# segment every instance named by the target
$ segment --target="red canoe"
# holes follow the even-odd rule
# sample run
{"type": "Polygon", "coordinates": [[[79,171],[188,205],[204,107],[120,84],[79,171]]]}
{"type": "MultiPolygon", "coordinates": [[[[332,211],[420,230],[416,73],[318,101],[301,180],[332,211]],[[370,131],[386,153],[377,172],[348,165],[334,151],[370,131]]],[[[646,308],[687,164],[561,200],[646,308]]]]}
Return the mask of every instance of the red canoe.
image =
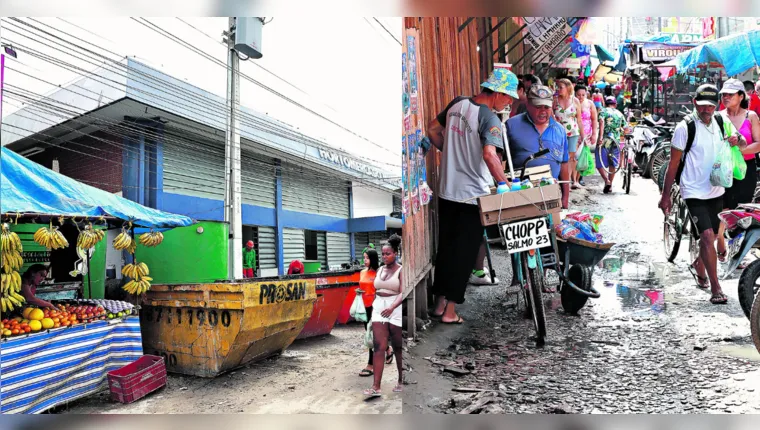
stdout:
{"type": "MultiPolygon", "coordinates": [[[[314,305],[312,315],[297,338],[300,339],[329,334],[338,320],[348,294],[359,287],[360,270],[348,270],[302,275],[294,275],[303,278],[317,278],[316,285],[317,300],[314,305]]],[[[346,312],[347,316],[350,303],[346,312]]]]}

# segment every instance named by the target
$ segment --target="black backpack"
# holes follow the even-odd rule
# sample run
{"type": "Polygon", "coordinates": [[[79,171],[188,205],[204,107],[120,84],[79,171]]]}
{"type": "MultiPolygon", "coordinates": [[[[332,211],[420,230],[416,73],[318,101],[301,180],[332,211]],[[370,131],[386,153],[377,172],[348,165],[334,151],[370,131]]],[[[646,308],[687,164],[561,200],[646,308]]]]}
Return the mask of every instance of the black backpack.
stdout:
{"type": "MultiPolygon", "coordinates": [[[[693,115],[688,115],[685,119],[687,126],[687,140],[676,174],[675,180],[676,184],[680,185],[680,181],[685,163],[686,157],[692,146],[696,133],[696,127],[695,120],[693,115]]],[[[725,133],[723,125],[723,119],[722,115],[715,113],[714,118],[720,130],[721,135],[725,141],[725,133]]]]}

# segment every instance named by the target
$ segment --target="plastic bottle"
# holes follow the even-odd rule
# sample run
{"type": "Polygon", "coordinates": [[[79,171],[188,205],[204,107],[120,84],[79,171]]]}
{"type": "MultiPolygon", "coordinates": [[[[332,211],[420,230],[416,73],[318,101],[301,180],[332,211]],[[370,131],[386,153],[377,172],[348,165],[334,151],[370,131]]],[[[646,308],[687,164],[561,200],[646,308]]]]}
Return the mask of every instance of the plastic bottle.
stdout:
{"type": "Polygon", "coordinates": [[[500,181],[502,182],[498,182],[497,190],[497,194],[501,194],[509,191],[510,190],[506,182],[500,181]]]}
{"type": "Polygon", "coordinates": [[[522,188],[519,179],[515,178],[512,181],[511,190],[514,191],[520,191],[522,188]]]}

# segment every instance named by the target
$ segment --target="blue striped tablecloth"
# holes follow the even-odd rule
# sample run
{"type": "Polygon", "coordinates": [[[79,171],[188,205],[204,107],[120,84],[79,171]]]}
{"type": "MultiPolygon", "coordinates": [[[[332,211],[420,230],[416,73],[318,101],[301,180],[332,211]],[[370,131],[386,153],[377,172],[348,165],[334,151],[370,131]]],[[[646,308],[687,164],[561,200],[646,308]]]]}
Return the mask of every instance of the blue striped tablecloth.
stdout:
{"type": "Polygon", "coordinates": [[[103,321],[57,329],[22,337],[5,339],[0,344],[0,413],[39,413],[51,408],[92,394],[108,388],[106,373],[137,360],[143,354],[139,318],[134,316],[117,323],[103,321]]]}

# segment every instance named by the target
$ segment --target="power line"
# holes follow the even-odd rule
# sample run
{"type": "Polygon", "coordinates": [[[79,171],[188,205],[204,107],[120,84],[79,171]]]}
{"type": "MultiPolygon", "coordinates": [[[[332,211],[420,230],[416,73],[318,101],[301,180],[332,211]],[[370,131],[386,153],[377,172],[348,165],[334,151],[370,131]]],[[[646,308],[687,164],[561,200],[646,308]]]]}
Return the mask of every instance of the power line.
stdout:
{"type": "Polygon", "coordinates": [[[373,17],[374,20],[389,34],[392,38],[398,42],[400,46],[403,46],[402,42],[396,38],[396,36],[391,33],[376,17],[373,17]]]}

